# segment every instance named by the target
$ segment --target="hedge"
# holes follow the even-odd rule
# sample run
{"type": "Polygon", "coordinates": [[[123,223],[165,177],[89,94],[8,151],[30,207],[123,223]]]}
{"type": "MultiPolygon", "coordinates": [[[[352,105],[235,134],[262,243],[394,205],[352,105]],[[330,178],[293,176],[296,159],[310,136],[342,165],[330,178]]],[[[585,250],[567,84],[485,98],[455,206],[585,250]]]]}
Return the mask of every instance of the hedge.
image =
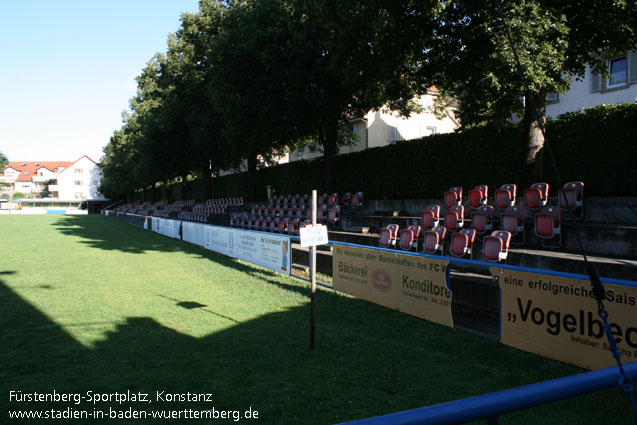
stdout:
{"type": "MultiPolygon", "coordinates": [[[[504,183],[518,183],[519,167],[524,136],[520,125],[511,124],[504,126],[485,125],[470,128],[458,133],[442,134],[337,156],[335,178],[337,192],[364,191],[368,199],[405,199],[438,198],[451,186],[461,185],[467,190],[478,184],[487,184],[494,190],[504,183]]],[[[609,196],[636,195],[637,179],[637,103],[607,105],[565,114],[547,123],[547,137],[563,181],[584,180],[588,196],[609,196]]],[[[271,185],[278,194],[310,193],[313,188],[323,192],[323,164],[321,158],[293,162],[259,170],[257,174],[257,201],[267,200],[266,186],[271,185]]],[[[247,196],[246,172],[213,179],[213,197],[247,196]]],[[[557,181],[548,155],[544,155],[544,180],[551,185],[551,195],[556,195],[557,181]]],[[[203,199],[203,190],[193,190],[189,187],[201,183],[189,181],[187,191],[190,198],[203,199]]]]}

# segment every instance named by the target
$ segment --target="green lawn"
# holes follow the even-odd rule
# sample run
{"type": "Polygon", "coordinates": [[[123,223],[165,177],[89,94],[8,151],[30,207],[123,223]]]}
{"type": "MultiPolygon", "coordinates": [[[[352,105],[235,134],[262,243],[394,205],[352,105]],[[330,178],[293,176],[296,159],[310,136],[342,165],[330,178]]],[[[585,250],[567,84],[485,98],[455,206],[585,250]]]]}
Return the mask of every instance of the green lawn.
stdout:
{"type": "MultiPolygon", "coordinates": [[[[309,290],[307,282],[266,271],[102,216],[0,216],[0,324],[2,347],[0,354],[0,423],[46,424],[45,420],[8,420],[8,410],[30,409],[127,410],[258,410],[258,419],[242,419],[239,423],[297,424],[329,424],[434,404],[576,373],[581,370],[506,347],[490,340],[444,327],[323,289],[317,295],[317,349],[309,351],[309,290]],[[152,403],[105,401],[93,406],[86,398],[76,405],[72,402],[9,402],[10,391],[78,394],[148,393],[152,403]],[[168,394],[211,393],[212,401],[164,401],[155,399],[158,391],[168,394]]],[[[500,424],[632,424],[626,398],[616,389],[501,417],[500,424]]],[[[236,423],[232,420],[75,420],[51,422],[75,424],[236,423]]]]}

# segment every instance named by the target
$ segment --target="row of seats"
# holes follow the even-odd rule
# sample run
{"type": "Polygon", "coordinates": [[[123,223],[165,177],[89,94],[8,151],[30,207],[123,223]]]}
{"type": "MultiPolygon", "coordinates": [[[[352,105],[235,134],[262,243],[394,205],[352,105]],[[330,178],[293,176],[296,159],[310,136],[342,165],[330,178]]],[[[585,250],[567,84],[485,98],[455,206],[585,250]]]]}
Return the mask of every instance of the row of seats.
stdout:
{"type": "MultiPolygon", "coordinates": [[[[317,206],[326,206],[329,210],[339,204],[341,208],[353,211],[361,211],[363,204],[364,192],[346,192],[342,194],[336,193],[330,194],[326,193],[317,196],[317,206]]],[[[295,195],[289,195],[273,196],[270,200],[270,206],[274,208],[277,207],[284,209],[292,208],[311,207],[311,195],[307,194],[302,195],[297,194],[295,195]]]]}
{"type": "Polygon", "coordinates": [[[230,226],[236,228],[285,234],[294,235],[299,235],[299,229],[311,224],[311,219],[291,218],[257,218],[251,218],[239,216],[235,216],[230,218],[230,226]]]}
{"type": "MultiPolygon", "coordinates": [[[[430,254],[443,254],[445,241],[448,232],[446,227],[437,226],[423,232],[420,225],[411,225],[406,229],[400,230],[398,224],[391,224],[385,228],[381,229],[379,245],[384,248],[398,248],[405,251],[420,251],[420,246],[422,242],[422,252],[430,254]]],[[[510,232],[503,230],[497,230],[484,237],[481,259],[491,262],[502,262],[506,260],[512,237],[510,232]]],[[[473,229],[464,229],[451,234],[451,245],[449,249],[450,254],[457,257],[473,257],[473,248],[476,241],[477,232],[473,229]]]]}
{"type": "MultiPolygon", "coordinates": [[[[562,210],[568,212],[571,219],[583,219],[584,183],[580,181],[573,181],[565,184],[558,190],[557,201],[557,207],[562,210]]],[[[528,188],[524,190],[524,207],[533,214],[548,205],[549,195],[549,183],[534,183],[528,188]]],[[[493,199],[493,207],[501,212],[516,205],[517,191],[517,184],[505,184],[496,190],[493,199]]],[[[478,185],[469,191],[466,203],[471,209],[476,210],[483,206],[488,205],[489,185],[478,185]]],[[[457,205],[463,205],[463,187],[455,186],[444,192],[444,206],[447,211],[457,205]]]]}

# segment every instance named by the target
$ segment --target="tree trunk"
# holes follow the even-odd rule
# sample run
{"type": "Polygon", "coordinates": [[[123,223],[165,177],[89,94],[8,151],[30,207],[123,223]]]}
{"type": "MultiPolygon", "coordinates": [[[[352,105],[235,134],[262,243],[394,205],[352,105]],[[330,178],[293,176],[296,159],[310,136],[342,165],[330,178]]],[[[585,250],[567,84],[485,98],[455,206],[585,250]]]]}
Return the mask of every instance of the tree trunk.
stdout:
{"type": "Polygon", "coordinates": [[[206,160],[203,165],[202,170],[203,177],[204,181],[204,195],[205,199],[212,199],[212,171],[210,168],[210,161],[206,160]]]}
{"type": "Polygon", "coordinates": [[[182,179],[182,185],[181,196],[181,200],[187,200],[188,193],[187,192],[187,176],[184,176],[182,179]]]}
{"type": "Polygon", "coordinates": [[[523,122],[524,130],[524,143],[521,169],[519,179],[522,188],[528,188],[531,184],[542,181],[543,177],[543,156],[544,138],[542,134],[540,125],[533,107],[533,102],[537,108],[543,126],[546,121],[546,91],[542,89],[539,93],[533,94],[533,98],[530,102],[527,96],[525,103],[525,109],[523,122]]]}
{"type": "Polygon", "coordinates": [[[247,163],[247,173],[248,183],[247,181],[248,187],[248,201],[256,201],[256,185],[257,163],[257,154],[252,154],[248,156],[247,163]]]}
{"type": "Polygon", "coordinates": [[[335,190],[334,174],[336,165],[336,156],[338,152],[338,119],[333,119],[328,122],[324,139],[322,137],[324,164],[324,192],[329,193],[333,193],[335,190]]]}

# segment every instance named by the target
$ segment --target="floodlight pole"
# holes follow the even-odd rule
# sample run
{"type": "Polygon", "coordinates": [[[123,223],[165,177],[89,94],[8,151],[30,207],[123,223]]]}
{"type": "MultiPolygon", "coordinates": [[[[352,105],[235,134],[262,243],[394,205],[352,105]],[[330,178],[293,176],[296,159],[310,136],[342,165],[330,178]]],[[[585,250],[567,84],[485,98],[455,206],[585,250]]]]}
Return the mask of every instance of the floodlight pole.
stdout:
{"type": "MultiPolygon", "coordinates": [[[[310,349],[314,351],[315,345],[315,305],[316,283],[316,245],[314,245],[309,247],[310,259],[310,271],[311,293],[310,301],[311,303],[311,312],[310,335],[310,349]]],[[[317,190],[312,190],[312,226],[316,226],[317,216],[317,190]]]]}

